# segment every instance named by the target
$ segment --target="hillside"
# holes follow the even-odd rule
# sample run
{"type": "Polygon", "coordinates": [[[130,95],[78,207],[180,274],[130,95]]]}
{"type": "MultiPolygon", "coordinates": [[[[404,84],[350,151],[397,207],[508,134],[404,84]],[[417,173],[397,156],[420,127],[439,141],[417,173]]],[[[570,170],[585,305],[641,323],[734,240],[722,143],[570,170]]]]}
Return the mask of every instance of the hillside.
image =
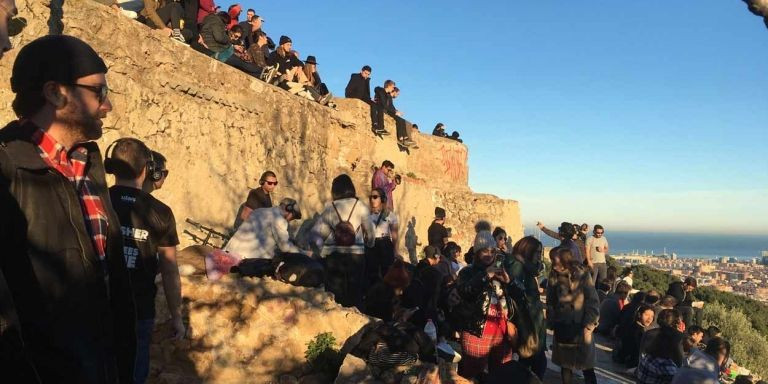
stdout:
{"type": "MultiPolygon", "coordinates": [[[[472,227],[476,220],[483,218],[505,227],[514,239],[522,236],[518,202],[472,192],[468,185],[468,148],[463,144],[429,135],[416,134],[415,140],[420,148],[409,153],[400,151],[393,137],[378,138],[371,133],[368,106],[357,100],[337,99],[338,110],[326,108],[250,77],[237,70],[154,33],[146,26],[116,14],[108,8],[87,0],[67,0],[63,6],[63,18],[58,22],[57,2],[50,2],[50,9],[42,1],[18,0],[19,14],[28,19],[28,26],[14,40],[14,46],[19,47],[49,31],[48,20],[53,27],[63,26],[63,32],[84,39],[101,54],[109,67],[108,79],[114,108],[105,121],[105,135],[99,142],[102,149],[118,137],[137,137],[168,157],[171,175],[157,196],[174,209],[180,233],[186,217],[222,230],[230,227],[240,204],[244,201],[249,189],[256,186],[255,179],[267,168],[276,172],[280,183],[274,198],[293,197],[299,199],[304,218],[312,218],[330,198],[330,181],[343,171],[351,175],[358,189],[358,196],[367,196],[373,167],[388,159],[396,164],[396,171],[403,176],[403,184],[395,190],[396,209],[401,221],[401,236],[405,234],[407,221],[415,221],[414,231],[426,245],[426,230],[432,219],[435,206],[444,206],[447,212],[447,226],[453,228],[454,240],[466,248],[474,235],[472,227]]],[[[0,116],[5,122],[13,119],[10,105],[13,98],[9,88],[10,71],[17,50],[12,50],[0,64],[0,99],[5,103],[0,116]]],[[[394,132],[394,120],[387,118],[388,129],[394,132]]],[[[359,63],[350,63],[350,73],[359,67],[359,63]]],[[[183,246],[192,242],[185,236],[183,246]]]]}

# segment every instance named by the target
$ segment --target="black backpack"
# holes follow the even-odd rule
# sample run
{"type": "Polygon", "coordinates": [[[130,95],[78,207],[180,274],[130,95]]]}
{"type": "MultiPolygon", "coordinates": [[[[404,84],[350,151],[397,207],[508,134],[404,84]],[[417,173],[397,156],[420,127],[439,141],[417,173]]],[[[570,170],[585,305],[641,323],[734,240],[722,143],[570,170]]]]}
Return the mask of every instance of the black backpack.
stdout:
{"type": "Polygon", "coordinates": [[[333,232],[335,244],[339,246],[350,246],[355,244],[357,231],[351,223],[350,220],[359,199],[356,198],[356,200],[354,204],[347,220],[343,220],[340,215],[338,210],[333,202],[331,202],[338,217],[339,221],[334,228],[333,232]]]}

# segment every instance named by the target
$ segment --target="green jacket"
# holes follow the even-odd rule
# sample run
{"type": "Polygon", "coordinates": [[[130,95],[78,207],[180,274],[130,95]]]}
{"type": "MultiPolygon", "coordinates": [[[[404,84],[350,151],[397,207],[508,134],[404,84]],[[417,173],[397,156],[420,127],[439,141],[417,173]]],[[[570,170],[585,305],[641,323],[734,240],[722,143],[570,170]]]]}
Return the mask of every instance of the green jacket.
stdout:
{"type": "Polygon", "coordinates": [[[543,310],[544,306],[540,299],[537,276],[539,275],[539,268],[535,265],[521,262],[511,255],[506,255],[504,262],[504,268],[511,280],[511,284],[516,284],[522,288],[529,303],[529,312],[532,319],[534,327],[539,336],[539,350],[542,351],[546,349],[546,323],[543,310]]]}

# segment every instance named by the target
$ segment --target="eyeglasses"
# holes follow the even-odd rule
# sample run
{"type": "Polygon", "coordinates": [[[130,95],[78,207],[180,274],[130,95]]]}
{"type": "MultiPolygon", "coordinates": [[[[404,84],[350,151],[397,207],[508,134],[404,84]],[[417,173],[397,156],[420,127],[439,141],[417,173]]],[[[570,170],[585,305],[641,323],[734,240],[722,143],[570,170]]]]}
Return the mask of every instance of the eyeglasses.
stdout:
{"type": "Polygon", "coordinates": [[[100,104],[102,104],[106,101],[109,92],[109,88],[107,84],[95,85],[90,85],[74,83],[69,85],[73,86],[83,88],[91,91],[95,93],[100,104]]]}
{"type": "Polygon", "coordinates": [[[273,184],[274,186],[278,185],[278,181],[270,182],[272,181],[265,181],[265,184],[272,186],[273,184]]]}
{"type": "Polygon", "coordinates": [[[369,199],[378,199],[381,197],[378,195],[371,195],[370,194],[369,199]]]}

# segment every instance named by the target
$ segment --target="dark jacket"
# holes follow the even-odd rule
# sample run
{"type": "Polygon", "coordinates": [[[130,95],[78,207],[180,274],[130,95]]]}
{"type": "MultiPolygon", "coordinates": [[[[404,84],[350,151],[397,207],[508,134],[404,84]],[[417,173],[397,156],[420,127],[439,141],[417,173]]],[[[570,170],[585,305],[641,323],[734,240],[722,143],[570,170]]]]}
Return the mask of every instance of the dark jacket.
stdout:
{"type": "Polygon", "coordinates": [[[528,303],[529,314],[533,322],[534,330],[539,334],[539,350],[546,350],[546,323],[544,313],[544,305],[541,300],[538,283],[538,278],[540,266],[529,262],[522,262],[511,255],[507,255],[504,259],[504,268],[511,280],[511,283],[516,285],[521,288],[524,293],[528,303]]]}
{"type": "MultiPolygon", "coordinates": [[[[461,298],[461,302],[458,306],[458,317],[455,318],[456,324],[454,324],[458,330],[466,331],[478,337],[482,336],[488,311],[490,307],[490,295],[494,289],[491,280],[487,278],[486,268],[477,264],[474,264],[461,270],[456,285],[457,290],[461,298]]],[[[504,294],[506,309],[513,308],[511,303],[509,294],[504,294]]],[[[512,312],[507,310],[508,317],[512,312]]]]}
{"type": "Polygon", "coordinates": [[[386,92],[384,88],[380,87],[376,87],[374,90],[375,98],[375,102],[387,112],[393,115],[397,112],[394,107],[393,100],[390,94],[386,92]]]}
{"type": "Polygon", "coordinates": [[[600,305],[600,319],[597,331],[606,335],[611,335],[612,331],[619,323],[621,313],[620,298],[618,294],[614,293],[607,297],[600,305]]]}
{"type": "Polygon", "coordinates": [[[111,205],[100,151],[93,141],[81,145],[88,149],[88,174],[107,211],[108,227],[105,262],[100,261],[86,227],[76,190],[67,178],[50,168],[41,158],[30,139],[36,127],[30,123],[23,125],[13,122],[0,131],[0,242],[3,246],[0,263],[15,304],[27,355],[43,382],[111,383],[132,381],[135,353],[135,311],[128,273],[123,256],[123,245],[119,221],[111,205]],[[109,273],[109,280],[105,279],[105,271],[109,273]]]}
{"type": "Polygon", "coordinates": [[[345,98],[354,98],[362,100],[369,103],[371,102],[370,91],[370,79],[364,79],[360,73],[352,74],[348,83],[345,89],[345,98]]]}
{"type": "Polygon", "coordinates": [[[293,53],[288,53],[284,56],[279,55],[278,51],[276,49],[268,56],[267,61],[267,65],[273,66],[277,65],[279,72],[283,74],[287,73],[291,69],[299,64],[300,62],[293,53]]]}
{"type": "Polygon", "coordinates": [[[210,50],[217,53],[226,50],[231,45],[229,35],[226,29],[226,25],[219,16],[215,14],[212,14],[205,17],[201,25],[200,34],[205,44],[208,48],[210,50]]]}
{"type": "Polygon", "coordinates": [[[677,301],[676,307],[691,307],[693,301],[693,295],[685,291],[684,283],[678,281],[670,284],[666,293],[666,294],[674,297],[677,301]]]}

